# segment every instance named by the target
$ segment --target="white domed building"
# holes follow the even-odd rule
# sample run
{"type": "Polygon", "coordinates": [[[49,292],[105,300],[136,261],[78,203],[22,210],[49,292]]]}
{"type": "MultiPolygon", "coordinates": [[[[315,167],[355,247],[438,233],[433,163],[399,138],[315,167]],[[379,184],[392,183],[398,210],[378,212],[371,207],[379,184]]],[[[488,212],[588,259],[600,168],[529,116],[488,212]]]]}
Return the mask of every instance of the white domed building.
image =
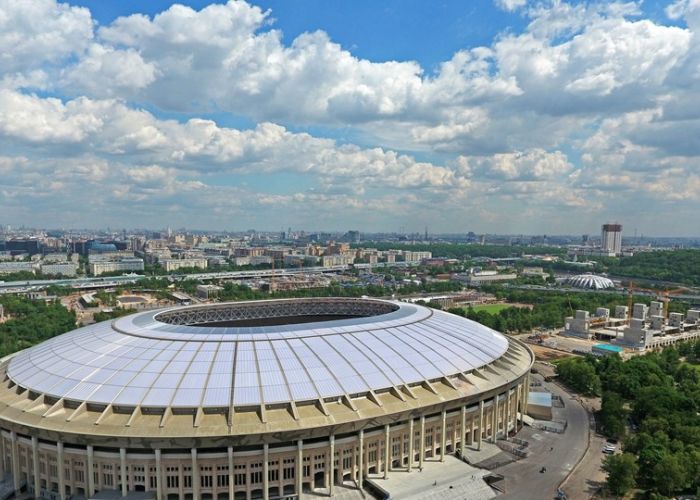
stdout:
{"type": "Polygon", "coordinates": [[[333,495],[335,485],[349,480],[361,485],[368,474],[387,475],[421,467],[424,460],[442,460],[445,455],[516,430],[526,409],[529,371],[534,360],[530,350],[522,343],[462,317],[418,305],[367,299],[324,298],[225,303],[150,311],[80,328],[3,359],[0,363],[0,474],[11,474],[14,489],[45,498],[93,497],[100,492],[126,496],[136,491],[153,498],[296,498],[309,490],[333,495]]]}
{"type": "Polygon", "coordinates": [[[566,283],[577,288],[600,290],[614,288],[614,284],[613,281],[606,277],[590,274],[580,274],[582,275],[570,276],[565,281],[566,283]]]}

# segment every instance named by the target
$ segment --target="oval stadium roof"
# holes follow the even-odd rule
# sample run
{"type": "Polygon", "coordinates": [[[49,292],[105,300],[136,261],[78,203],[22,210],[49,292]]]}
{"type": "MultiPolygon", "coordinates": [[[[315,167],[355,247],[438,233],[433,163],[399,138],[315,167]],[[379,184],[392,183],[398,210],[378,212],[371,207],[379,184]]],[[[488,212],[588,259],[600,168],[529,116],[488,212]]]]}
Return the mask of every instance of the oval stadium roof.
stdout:
{"type": "Polygon", "coordinates": [[[213,408],[276,404],[346,396],[438,379],[481,367],[501,357],[508,348],[508,340],[501,334],[467,319],[419,305],[363,299],[290,299],[184,307],[145,312],[80,328],[18,353],[9,363],[8,375],[15,383],[36,393],[66,400],[106,405],[149,408],[213,408]],[[287,319],[304,316],[303,322],[287,319]]]}
{"type": "Polygon", "coordinates": [[[614,283],[608,278],[590,274],[580,274],[582,275],[571,276],[566,279],[566,283],[578,288],[601,289],[614,288],[614,283]]]}

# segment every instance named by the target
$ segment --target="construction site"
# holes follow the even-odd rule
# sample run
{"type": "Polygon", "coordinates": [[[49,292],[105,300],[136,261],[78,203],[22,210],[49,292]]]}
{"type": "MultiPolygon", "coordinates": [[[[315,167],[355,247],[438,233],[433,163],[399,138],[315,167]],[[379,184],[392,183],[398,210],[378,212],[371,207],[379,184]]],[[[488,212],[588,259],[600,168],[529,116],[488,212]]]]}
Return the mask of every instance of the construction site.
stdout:
{"type": "Polygon", "coordinates": [[[674,292],[662,292],[657,300],[652,301],[649,305],[642,303],[632,303],[632,290],[630,290],[630,299],[627,305],[617,305],[612,313],[610,309],[599,307],[592,316],[588,311],[580,310],[575,311],[574,315],[565,319],[565,326],[562,335],[593,342],[606,342],[603,344],[593,345],[592,352],[600,355],[624,350],[642,351],[667,346],[677,342],[696,338],[700,338],[700,309],[689,309],[685,314],[678,312],[669,312],[670,295],[674,292]],[[613,345],[622,349],[609,349],[613,345]]]}

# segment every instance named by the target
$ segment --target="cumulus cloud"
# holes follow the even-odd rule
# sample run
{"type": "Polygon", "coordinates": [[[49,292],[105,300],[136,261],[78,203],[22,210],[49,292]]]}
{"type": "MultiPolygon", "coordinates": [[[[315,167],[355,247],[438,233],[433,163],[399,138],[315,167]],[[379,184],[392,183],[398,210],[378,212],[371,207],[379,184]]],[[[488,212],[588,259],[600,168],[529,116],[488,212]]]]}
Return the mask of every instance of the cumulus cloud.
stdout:
{"type": "Polygon", "coordinates": [[[529,151],[500,154],[484,157],[475,157],[459,156],[457,162],[461,168],[472,174],[477,174],[483,177],[507,180],[534,181],[549,179],[562,179],[573,170],[573,166],[562,152],[558,151],[550,152],[540,149],[534,149],[529,151]]]}
{"type": "Polygon", "coordinates": [[[90,42],[93,36],[93,23],[89,9],[56,2],[52,0],[38,0],[26,1],[0,0],[0,72],[16,72],[38,67],[47,62],[59,62],[70,56],[81,53],[90,42]]]}
{"type": "MultiPolygon", "coordinates": [[[[240,0],[196,9],[176,4],[153,16],[133,14],[99,27],[87,9],[52,0],[0,1],[0,170],[3,201],[35,195],[49,203],[53,193],[62,193],[61,209],[66,193],[108,208],[109,200],[132,201],[178,213],[198,204],[218,215],[217,203],[243,216],[258,207],[308,219],[323,211],[324,220],[343,219],[342,210],[380,213],[389,221],[392,212],[406,214],[410,222],[459,212],[466,207],[492,221],[507,221],[503,206],[529,220],[555,206],[561,214],[588,213],[592,219],[615,205],[639,209],[634,193],[662,203],[681,203],[690,214],[700,207],[692,194],[697,184],[700,125],[700,6],[697,0],[677,0],[665,10],[670,19],[685,21],[671,26],[644,17],[638,2],[569,3],[556,0],[528,4],[525,0],[495,0],[500,9],[519,12],[528,24],[521,31],[505,30],[486,46],[461,48],[430,72],[413,60],[379,62],[361,58],[333,41],[333,34],[314,30],[287,41],[275,27],[272,13],[240,0]],[[225,115],[250,120],[251,127],[228,128],[205,116],[225,115]],[[85,183],[96,186],[91,192],[73,188],[85,183]]],[[[13,213],[26,213],[13,201],[13,213]]]]}

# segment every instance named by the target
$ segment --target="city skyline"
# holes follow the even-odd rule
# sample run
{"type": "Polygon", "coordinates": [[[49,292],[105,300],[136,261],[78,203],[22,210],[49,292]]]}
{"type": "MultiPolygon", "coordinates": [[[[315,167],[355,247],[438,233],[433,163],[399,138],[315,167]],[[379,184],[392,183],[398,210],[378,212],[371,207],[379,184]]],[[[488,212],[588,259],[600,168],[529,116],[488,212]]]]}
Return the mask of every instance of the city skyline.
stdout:
{"type": "Polygon", "coordinates": [[[422,232],[427,225],[434,234],[471,232],[497,234],[596,234],[603,221],[622,221],[625,235],[697,236],[696,215],[700,207],[700,151],[694,138],[700,134],[698,54],[700,3],[690,0],[643,4],[611,2],[600,4],[514,0],[436,5],[390,1],[379,7],[369,1],[337,4],[306,0],[295,6],[272,0],[210,4],[206,2],[152,2],[145,6],[110,2],[0,1],[0,150],[0,223],[41,227],[198,227],[205,230],[304,228],[357,228],[364,232],[422,232]]]}

